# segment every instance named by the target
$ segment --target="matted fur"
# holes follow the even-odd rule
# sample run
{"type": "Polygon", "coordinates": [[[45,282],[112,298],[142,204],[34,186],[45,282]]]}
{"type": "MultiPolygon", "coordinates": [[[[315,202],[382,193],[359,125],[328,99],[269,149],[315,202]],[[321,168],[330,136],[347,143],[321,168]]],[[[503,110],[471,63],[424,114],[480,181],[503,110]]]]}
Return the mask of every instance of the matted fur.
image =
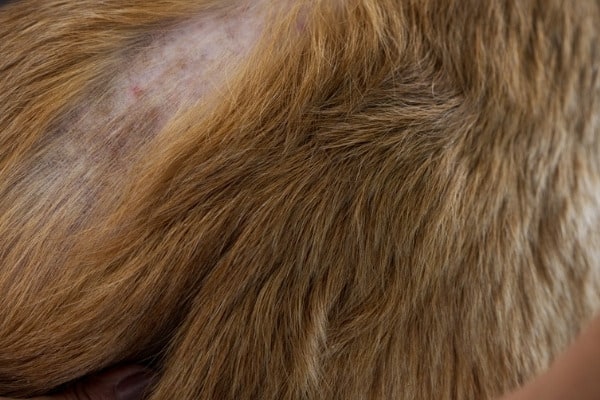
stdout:
{"type": "Polygon", "coordinates": [[[600,0],[367,0],[273,1],[261,39],[228,79],[226,89],[171,109],[159,98],[149,96],[114,120],[101,122],[112,77],[158,32],[195,14],[215,10],[234,12],[234,1],[22,0],[7,4],[0,14],[0,395],[33,395],[120,362],[149,362],[161,375],[149,399],[492,399],[545,369],[600,306],[600,0]],[[98,113],[95,123],[82,123],[83,108],[98,113]]]}

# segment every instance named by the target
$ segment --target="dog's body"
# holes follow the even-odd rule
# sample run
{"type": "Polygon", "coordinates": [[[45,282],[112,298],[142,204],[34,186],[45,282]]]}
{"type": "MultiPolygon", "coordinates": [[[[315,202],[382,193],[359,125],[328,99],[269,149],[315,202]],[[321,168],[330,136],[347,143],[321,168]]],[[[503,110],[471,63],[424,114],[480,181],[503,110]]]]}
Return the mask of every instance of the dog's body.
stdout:
{"type": "Polygon", "coordinates": [[[239,4],[229,1],[46,1],[20,0],[0,10],[0,395],[28,395],[47,391],[81,376],[121,362],[150,362],[162,374],[150,398],[211,399],[492,399],[545,369],[600,306],[600,1],[402,0],[333,0],[239,4]]]}

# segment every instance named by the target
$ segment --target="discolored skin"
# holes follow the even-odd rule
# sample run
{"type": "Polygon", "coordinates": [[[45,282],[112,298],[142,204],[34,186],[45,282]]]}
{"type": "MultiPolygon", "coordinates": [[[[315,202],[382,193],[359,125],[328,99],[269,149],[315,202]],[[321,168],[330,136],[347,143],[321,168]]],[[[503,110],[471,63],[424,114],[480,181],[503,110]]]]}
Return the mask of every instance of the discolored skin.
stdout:
{"type": "Polygon", "coordinates": [[[9,4],[0,11],[0,245],[0,396],[38,396],[116,364],[139,363],[158,371],[148,399],[240,399],[495,399],[543,373],[600,309],[600,1],[372,0],[269,2],[201,1],[21,1],[9,4]]]}

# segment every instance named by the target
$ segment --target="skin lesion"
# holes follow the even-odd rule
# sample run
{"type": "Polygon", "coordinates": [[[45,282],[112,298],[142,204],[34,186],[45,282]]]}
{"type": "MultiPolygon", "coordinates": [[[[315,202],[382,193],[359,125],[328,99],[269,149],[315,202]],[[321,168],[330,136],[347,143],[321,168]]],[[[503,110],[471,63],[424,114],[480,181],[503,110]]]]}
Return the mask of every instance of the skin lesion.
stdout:
{"type": "MultiPolygon", "coordinates": [[[[219,88],[252,48],[260,36],[265,13],[259,1],[252,6],[240,7],[227,11],[215,11],[199,15],[171,26],[158,34],[149,45],[123,64],[128,64],[125,80],[137,100],[142,92],[147,98],[170,96],[170,104],[164,104],[167,109],[180,104],[188,104],[208,95],[219,88]]],[[[123,99],[125,106],[127,101],[123,99]]]]}
{"type": "MultiPolygon", "coordinates": [[[[38,201],[41,208],[46,208],[46,217],[71,212],[56,206],[66,190],[71,190],[70,196],[78,197],[92,209],[103,195],[99,188],[114,192],[114,188],[151,142],[179,112],[184,111],[191,105],[201,103],[209,104],[211,98],[226,89],[228,79],[251,51],[261,34],[262,19],[265,13],[258,2],[252,6],[244,5],[226,10],[206,11],[164,26],[158,26],[140,34],[142,40],[132,41],[143,45],[123,49],[108,80],[90,89],[75,109],[65,114],[44,134],[44,138],[37,151],[22,165],[21,172],[25,176],[19,185],[23,192],[36,185],[47,188],[38,201]]],[[[70,207],[70,202],[65,202],[63,207],[70,207]]]]}

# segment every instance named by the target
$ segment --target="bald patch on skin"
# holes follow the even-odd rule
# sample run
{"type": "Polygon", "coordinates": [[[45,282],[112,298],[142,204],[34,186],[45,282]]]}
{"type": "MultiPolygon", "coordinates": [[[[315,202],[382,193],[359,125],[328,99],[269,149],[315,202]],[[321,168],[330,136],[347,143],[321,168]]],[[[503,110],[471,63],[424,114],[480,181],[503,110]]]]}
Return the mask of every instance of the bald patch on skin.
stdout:
{"type": "MultiPolygon", "coordinates": [[[[228,77],[233,76],[258,41],[263,29],[267,9],[258,2],[244,2],[234,7],[207,10],[185,19],[154,27],[141,33],[119,56],[115,76],[88,90],[94,95],[85,96],[81,103],[60,118],[58,124],[51,128],[37,146],[37,150],[20,167],[21,178],[6,197],[15,196],[15,202],[23,192],[35,193],[30,204],[24,204],[14,219],[35,221],[36,226],[52,221],[55,238],[74,236],[96,218],[102,218],[102,205],[114,205],[120,196],[121,180],[131,172],[131,167],[147,152],[147,147],[172,119],[192,106],[200,112],[208,112],[211,103],[228,90],[228,77]]],[[[59,266],[63,261],[62,254],[67,253],[69,240],[62,240],[54,246],[58,257],[48,257],[48,264],[59,266]]]]}

